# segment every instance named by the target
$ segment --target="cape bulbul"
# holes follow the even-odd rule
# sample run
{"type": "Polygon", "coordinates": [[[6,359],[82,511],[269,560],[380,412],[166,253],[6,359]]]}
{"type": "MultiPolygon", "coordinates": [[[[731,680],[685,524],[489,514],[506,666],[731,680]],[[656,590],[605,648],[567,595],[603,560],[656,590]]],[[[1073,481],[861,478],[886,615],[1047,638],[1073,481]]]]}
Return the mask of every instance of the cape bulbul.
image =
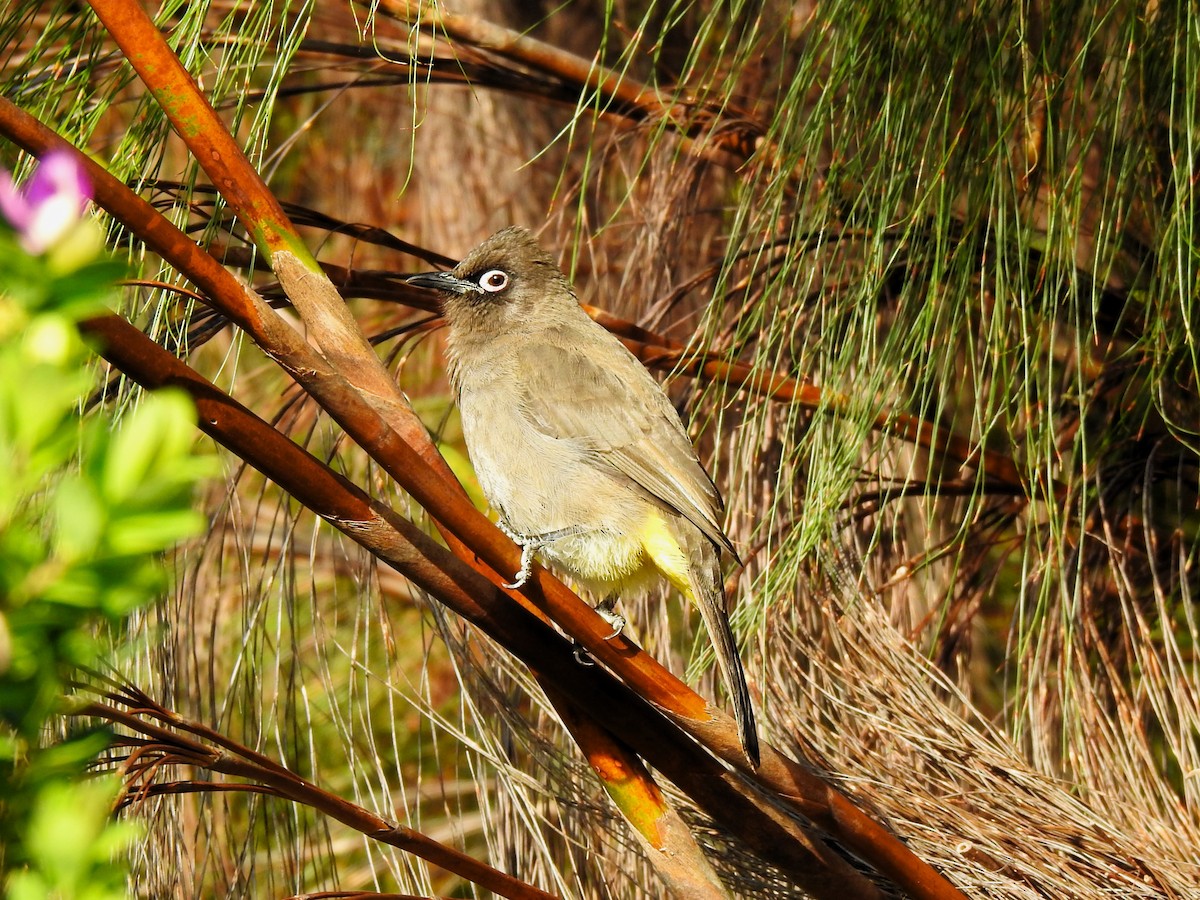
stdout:
{"type": "Polygon", "coordinates": [[[449,375],[461,413],[465,442],[483,492],[523,551],[523,581],[534,550],[610,605],[617,595],[641,592],[663,577],[698,607],[729,691],[745,753],[757,766],[759,747],[749,692],[727,616],[719,564],[721,550],[737,557],[721,526],[722,499],[702,466],[675,409],[657,382],[627,348],[581,309],[571,284],[554,261],[524,228],[507,228],[487,238],[451,271],[410,276],[407,283],[439,290],[448,330],[449,375]]]}

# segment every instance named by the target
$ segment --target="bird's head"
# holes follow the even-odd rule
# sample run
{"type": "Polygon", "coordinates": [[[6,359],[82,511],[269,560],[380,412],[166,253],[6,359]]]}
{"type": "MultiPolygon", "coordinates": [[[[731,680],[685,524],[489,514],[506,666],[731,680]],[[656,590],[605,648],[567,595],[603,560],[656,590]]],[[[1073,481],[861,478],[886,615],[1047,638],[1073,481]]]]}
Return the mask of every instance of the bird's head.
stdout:
{"type": "Polygon", "coordinates": [[[509,227],[492,235],[475,248],[451,271],[424,273],[407,278],[406,283],[436,290],[441,294],[443,312],[452,329],[483,325],[494,328],[508,323],[527,326],[553,317],[555,309],[578,307],[572,286],[553,259],[523,227],[509,227]]]}

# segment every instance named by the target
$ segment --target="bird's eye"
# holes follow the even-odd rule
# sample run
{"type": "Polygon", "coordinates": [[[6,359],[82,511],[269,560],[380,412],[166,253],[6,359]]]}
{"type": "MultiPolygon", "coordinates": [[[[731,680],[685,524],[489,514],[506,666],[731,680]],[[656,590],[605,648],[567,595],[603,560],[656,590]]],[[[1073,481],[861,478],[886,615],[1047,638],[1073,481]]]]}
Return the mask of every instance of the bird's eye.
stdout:
{"type": "Polygon", "coordinates": [[[507,273],[498,269],[487,271],[479,279],[479,286],[486,291],[491,292],[498,292],[506,288],[509,283],[509,277],[507,273]]]}

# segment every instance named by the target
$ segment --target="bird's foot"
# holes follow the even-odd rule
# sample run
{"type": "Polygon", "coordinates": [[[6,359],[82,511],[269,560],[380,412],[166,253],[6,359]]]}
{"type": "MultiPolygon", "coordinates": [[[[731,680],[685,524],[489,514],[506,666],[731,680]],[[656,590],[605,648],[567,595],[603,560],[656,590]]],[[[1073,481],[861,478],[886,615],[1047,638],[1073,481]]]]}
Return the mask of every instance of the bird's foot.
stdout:
{"type": "Polygon", "coordinates": [[[521,564],[514,581],[502,585],[505,589],[514,590],[523,586],[528,580],[532,573],[532,568],[535,553],[542,545],[532,540],[522,540],[513,535],[514,540],[521,548],[521,564]]]}
{"type": "Polygon", "coordinates": [[[501,585],[506,589],[515,590],[523,586],[531,577],[535,554],[540,550],[557,540],[579,534],[584,530],[578,525],[536,535],[524,535],[511,530],[504,523],[498,523],[501,530],[521,548],[521,566],[513,582],[501,585]]]}
{"type": "MultiPolygon", "coordinates": [[[[611,640],[621,634],[627,623],[627,618],[613,610],[617,599],[615,595],[606,598],[594,608],[595,612],[615,629],[610,634],[604,637],[606,641],[611,640]]],[[[578,664],[592,667],[595,663],[589,651],[579,641],[574,641],[573,655],[578,664]]]]}
{"type": "Polygon", "coordinates": [[[595,608],[596,613],[615,629],[603,639],[612,640],[621,634],[628,622],[627,617],[615,612],[614,608],[617,601],[616,595],[605,598],[595,608]]]}
{"type": "Polygon", "coordinates": [[[595,662],[586,648],[577,641],[573,641],[573,655],[575,660],[579,665],[588,666],[594,666],[595,662]]]}

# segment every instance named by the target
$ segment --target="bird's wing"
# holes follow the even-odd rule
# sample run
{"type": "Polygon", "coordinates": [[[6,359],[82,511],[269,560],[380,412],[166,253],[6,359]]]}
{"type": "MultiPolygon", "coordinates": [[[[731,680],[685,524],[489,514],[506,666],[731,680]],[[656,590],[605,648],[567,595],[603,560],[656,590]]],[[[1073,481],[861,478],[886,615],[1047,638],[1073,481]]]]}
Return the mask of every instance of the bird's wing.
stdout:
{"type": "Polygon", "coordinates": [[[713,482],[700,464],[694,448],[668,398],[641,363],[606,332],[590,340],[576,333],[569,334],[570,342],[530,342],[519,349],[522,389],[519,409],[531,426],[550,437],[580,441],[591,453],[596,464],[610,466],[689,520],[716,544],[737,557],[720,524],[723,503],[713,482]],[[611,340],[621,352],[606,365],[597,365],[586,351],[587,343],[611,340]]]}

